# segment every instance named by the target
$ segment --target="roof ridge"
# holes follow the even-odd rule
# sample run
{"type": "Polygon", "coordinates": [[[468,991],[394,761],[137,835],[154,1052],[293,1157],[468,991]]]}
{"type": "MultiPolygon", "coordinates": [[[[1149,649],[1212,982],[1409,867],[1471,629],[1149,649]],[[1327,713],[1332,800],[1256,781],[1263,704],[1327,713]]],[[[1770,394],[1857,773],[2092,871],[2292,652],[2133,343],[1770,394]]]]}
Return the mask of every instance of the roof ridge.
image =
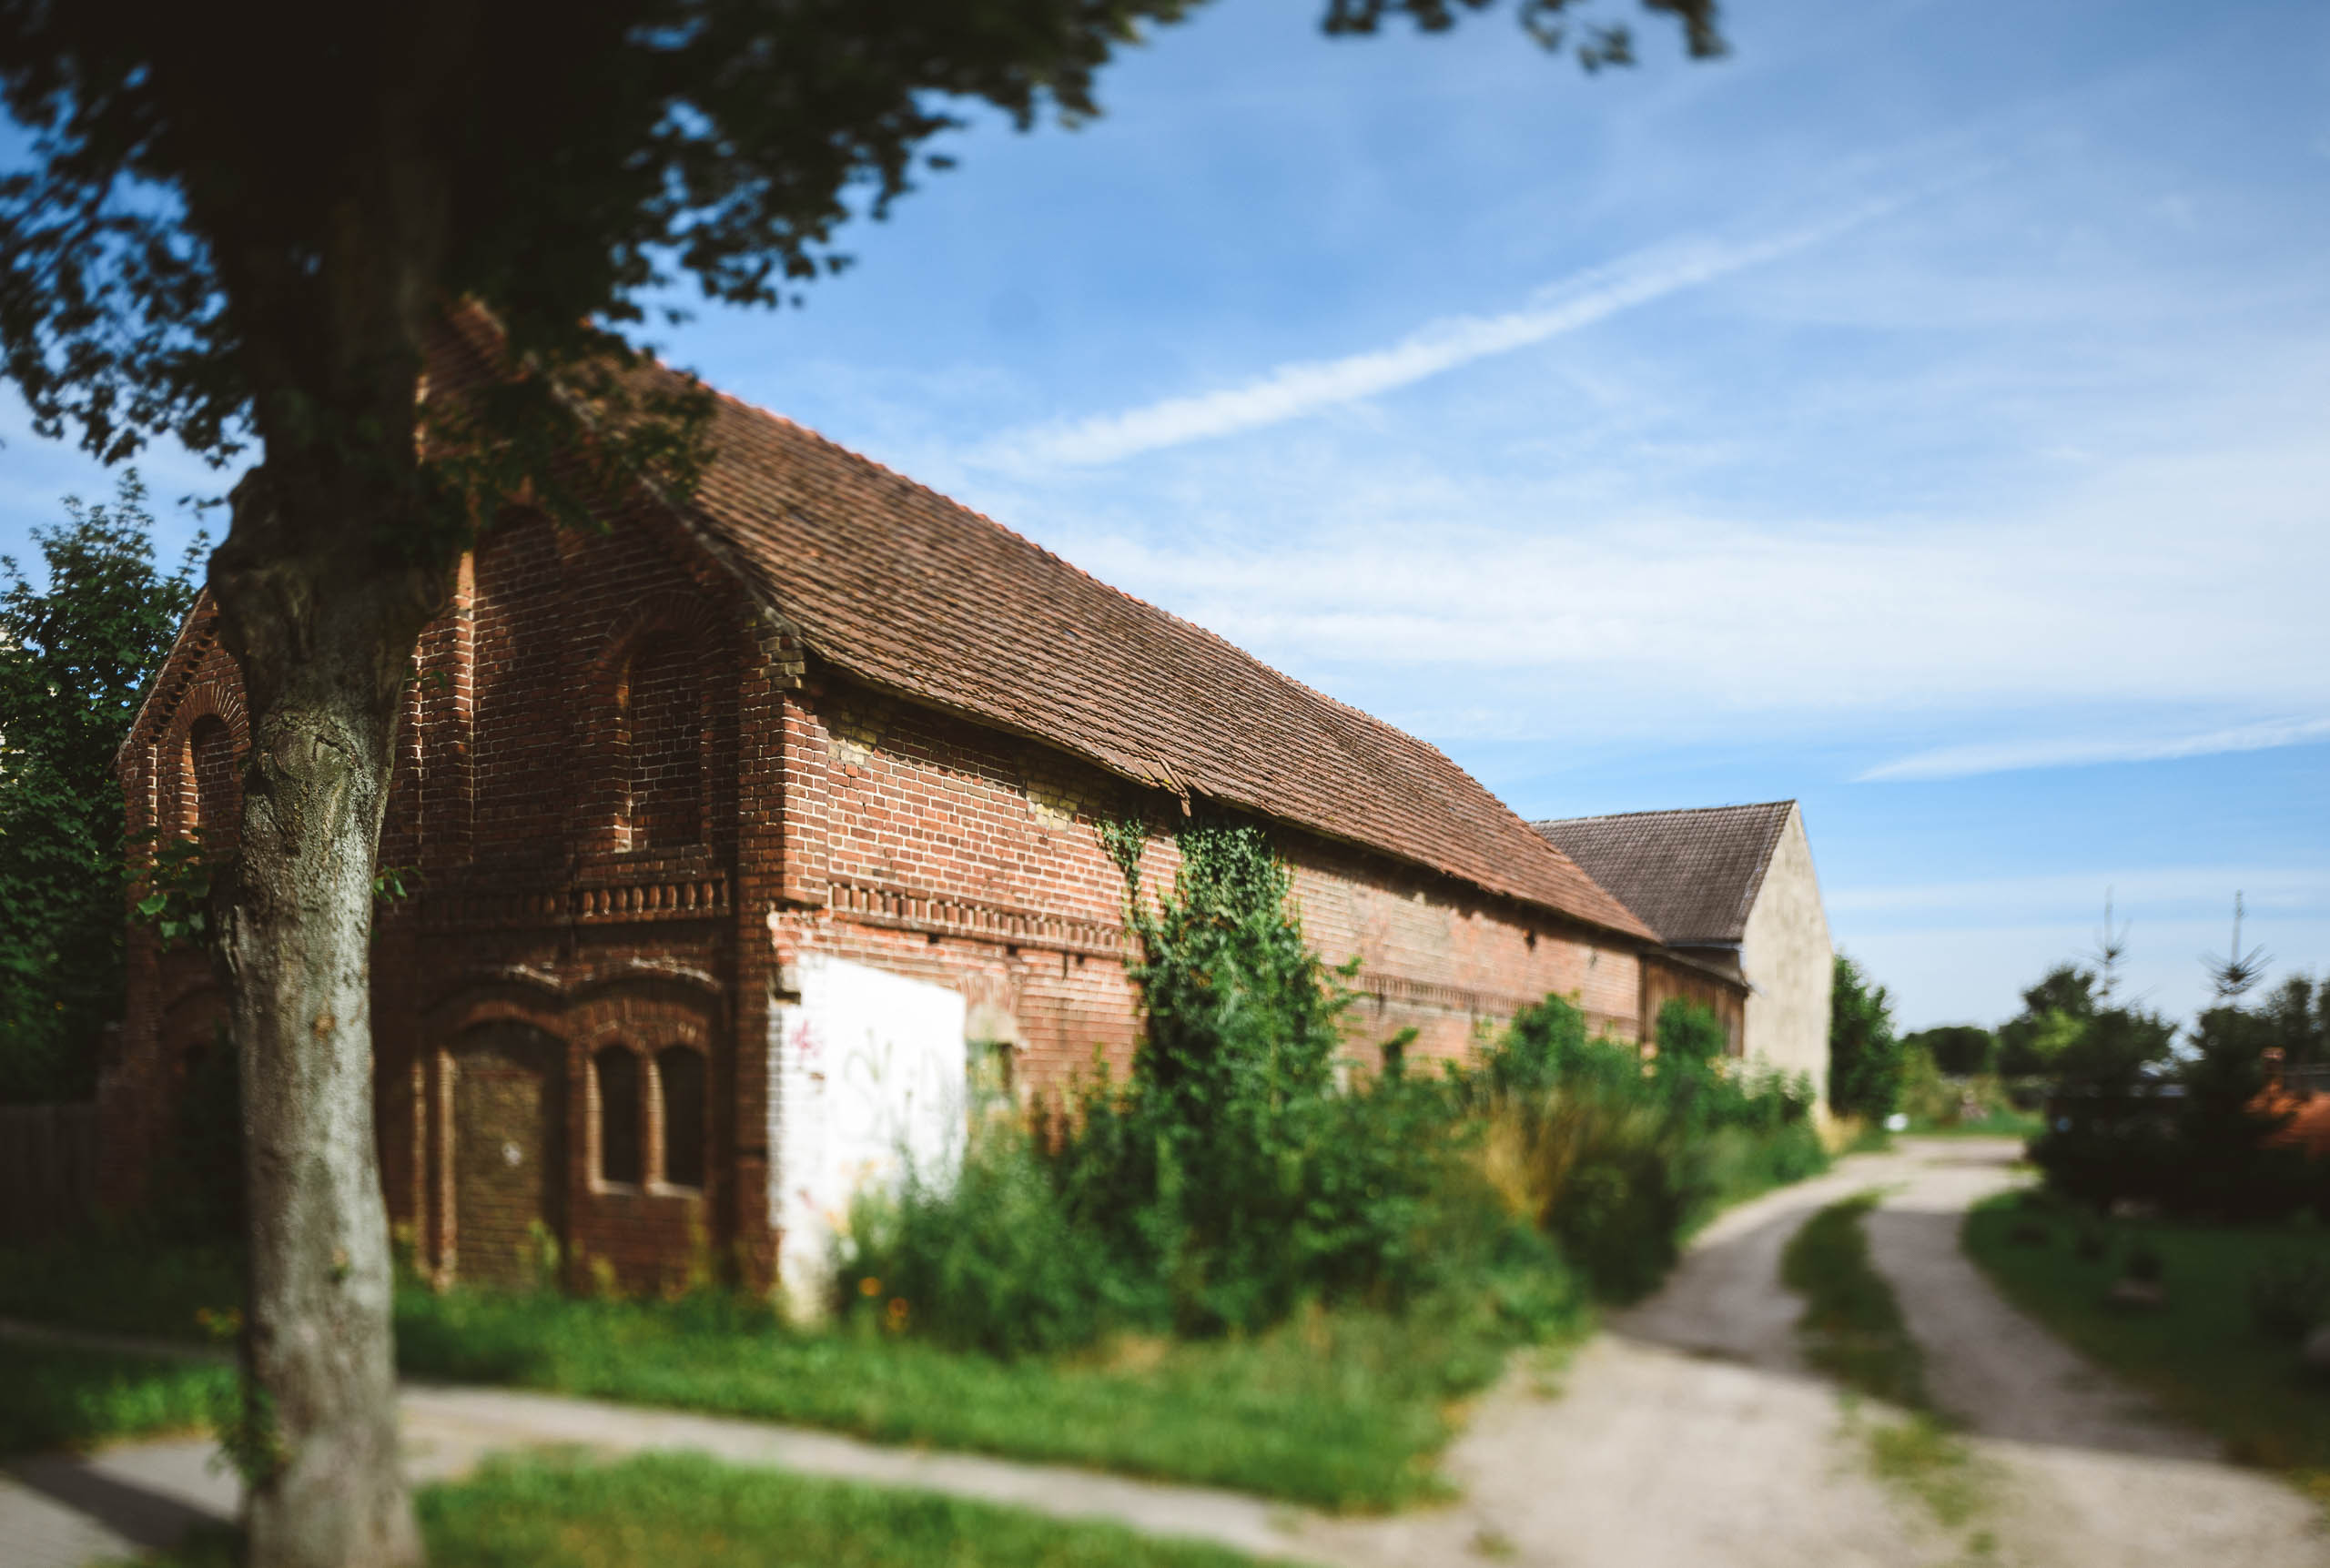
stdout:
{"type": "Polygon", "coordinates": [[[1779,841],[1800,818],[1801,802],[1791,799],[1718,806],[1674,808],[1538,822],[1533,826],[1657,930],[1666,942],[1738,940],[1773,864],[1779,841]]]}
{"type": "Polygon", "coordinates": [[[1531,819],[1531,825],[1539,826],[1564,824],[1618,821],[1632,818],[1668,815],[1710,814],[1724,812],[1737,812],[1800,804],[1798,796],[1770,801],[1734,803],[1710,806],[1690,807],[1649,808],[1627,812],[1591,814],[1575,816],[1531,819]]]}
{"type": "MultiPolygon", "coordinates": [[[[788,426],[805,436],[944,505],[973,517],[1059,563],[1099,588],[1149,612],[1163,616],[1233,651],[1307,695],[1430,749],[1456,766],[1438,747],[1268,663],[1211,628],[1110,582],[1020,531],[791,416],[713,387],[714,394],[746,413],[788,426]]],[[[663,367],[671,375],[687,374],[663,367]]]]}
{"type": "MultiPolygon", "coordinates": [[[[1294,684],[1329,702],[1337,701],[1308,687],[1295,678],[1273,668],[1212,630],[1109,582],[1020,531],[881,461],[788,415],[714,388],[715,395],[750,415],[788,426],[810,439],[945,506],[972,517],[1055,561],[1097,587],[1223,644],[1294,684]]],[[[670,374],[685,374],[662,366],[670,374]]]]}
{"type": "MultiPolygon", "coordinates": [[[[978,521],[1059,564],[1087,582],[1230,652],[1278,681],[1360,723],[1371,730],[1429,754],[1481,791],[1482,794],[1526,827],[1526,820],[1438,746],[1354,705],[1322,691],[1261,658],[1211,629],[1113,584],[1018,530],[788,415],[714,388],[715,395],[746,415],[782,424],[935,502],[978,521]]],[[[1373,774],[1377,770],[1352,749],[1345,737],[1329,731],[1325,737],[1354,764],[1373,774]]],[[[1546,847],[1564,861],[1575,865],[1560,847],[1548,843],[1546,847]]],[[[1444,794],[1437,804],[1453,812],[1454,802],[1444,794]]]]}

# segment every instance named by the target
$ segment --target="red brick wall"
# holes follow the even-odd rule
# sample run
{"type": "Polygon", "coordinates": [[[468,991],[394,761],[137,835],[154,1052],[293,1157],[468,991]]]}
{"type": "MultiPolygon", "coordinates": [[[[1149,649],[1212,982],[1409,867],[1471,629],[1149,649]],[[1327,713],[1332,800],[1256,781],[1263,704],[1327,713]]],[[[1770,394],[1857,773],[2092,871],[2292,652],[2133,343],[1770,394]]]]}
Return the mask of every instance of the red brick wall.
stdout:
{"type": "MultiPolygon", "coordinates": [[[[724,1255],[752,1281],[767,1280],[774,1258],[766,1199],[769,1007],[801,955],[818,950],[960,989],[975,1037],[1008,1042],[1018,1083],[1050,1087],[1103,1057],[1123,1071],[1138,1032],[1124,961],[1120,878],[1094,833],[1098,822],[1135,812],[1154,824],[1143,873],[1152,889],[1170,884],[1180,803],[1040,745],[886,697],[808,661],[673,523],[646,516],[588,535],[517,515],[486,538],[418,649],[381,845],[382,865],[411,870],[412,895],[381,907],[373,965],[381,1161],[390,1212],[426,1267],[461,1270],[463,1190],[476,1213],[473,1272],[504,1269],[529,1202],[562,1239],[569,1279],[670,1284],[724,1255]],[[708,1126],[701,1187],[664,1184],[654,1057],[675,1047],[703,1053],[708,1126]],[[643,1180],[603,1179],[593,1055],[613,1048],[639,1059],[643,1180]],[[531,1094],[540,1098],[538,1148],[501,1128],[531,1094]],[[558,1166],[546,1188],[495,1174],[505,1142],[517,1151],[507,1172],[558,1166]],[[495,1079],[520,1038],[534,1087],[495,1079]]],[[[1609,1027],[1634,1036],[1643,981],[1634,951],[1553,916],[1349,845],[1286,835],[1307,930],[1330,962],[1360,958],[1351,1034],[1363,1048],[1414,1027],[1419,1055],[1452,1055],[1548,990],[1571,994],[1609,1027]]],[[[206,713],[247,748],[232,666],[197,635],[141,718],[125,779],[133,814],[188,807],[216,767],[186,769],[184,743],[206,713]]],[[[124,1135],[151,1142],[177,1036],[218,1014],[207,969],[134,945],[132,1007],[113,1094],[124,1135]]],[[[112,1193],[125,1202],[139,1175],[126,1158],[112,1193]]]]}
{"type": "MultiPolygon", "coordinates": [[[[216,645],[215,617],[206,603],[190,616],[151,689],[146,707],[121,753],[126,827],[134,846],[149,832],[177,840],[198,829],[218,855],[231,853],[239,824],[239,764],[250,745],[238,676],[231,659],[216,645]]],[[[122,1028],[101,1067],[97,1094],[100,1129],[99,1203],[116,1210],[135,1203],[144,1192],[155,1161],[172,1136],[177,1100],[194,1056],[211,1047],[226,1011],[207,954],[185,943],[166,950],[148,925],[131,919],[127,944],[128,1005],[122,1028]]],[[[133,846],[133,865],[145,857],[133,846]]]]}
{"type": "MultiPolygon", "coordinates": [[[[1015,1041],[1019,1082],[1055,1085],[1104,1051],[1121,1071],[1138,1031],[1122,962],[1121,878],[1095,835],[1098,822],[1133,810],[1156,823],[1143,873],[1151,892],[1170,885],[1178,860],[1165,834],[1179,804],[1041,746],[897,702],[829,674],[787,706],[787,728],[788,911],[771,925],[780,964],[815,949],[960,987],[973,1007],[973,1032],[1015,1041]]],[[[1415,1055],[1452,1056],[1548,991],[1575,996],[1598,1023],[1635,1037],[1641,981],[1635,952],[1551,916],[1366,852],[1291,832],[1282,835],[1309,937],[1331,964],[1358,956],[1360,1002],[1347,1016],[1355,1045],[1373,1046],[1407,1027],[1419,1030],[1415,1055]]]]}
{"type": "Polygon", "coordinates": [[[762,637],[735,584],[667,522],[636,517],[602,535],[573,532],[522,513],[482,541],[447,614],[425,632],[382,861],[420,867],[420,892],[381,916],[374,972],[384,1178],[392,1220],[409,1230],[424,1264],[461,1272],[461,1062],[474,1043],[514,1023],[557,1042],[561,1059],[552,1085],[563,1163],[554,1205],[568,1280],[582,1286],[609,1270],[632,1285],[673,1284],[711,1265],[734,1243],[748,1276],[765,1274],[761,1032],[766,937],[743,901],[739,848],[767,854],[766,794],[754,742],[789,656],[774,632],[762,637]],[[709,1111],[701,1184],[667,1184],[656,1057],[676,1047],[701,1054],[709,1111]],[[603,1179],[593,1057],[613,1049],[638,1062],[642,1180],[603,1179]]]}

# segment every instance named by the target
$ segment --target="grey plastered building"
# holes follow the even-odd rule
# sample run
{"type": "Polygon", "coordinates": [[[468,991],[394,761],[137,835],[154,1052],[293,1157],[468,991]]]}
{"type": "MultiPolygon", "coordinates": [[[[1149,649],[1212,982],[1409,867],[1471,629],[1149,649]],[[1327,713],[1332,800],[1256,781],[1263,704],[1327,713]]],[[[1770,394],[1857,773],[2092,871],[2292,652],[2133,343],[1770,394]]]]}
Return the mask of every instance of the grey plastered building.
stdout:
{"type": "Polygon", "coordinates": [[[1679,952],[1739,977],[1748,986],[1740,1054],[1792,1072],[1808,1073],[1826,1098],[1833,951],[1801,809],[1793,800],[1698,809],[1654,811],[1539,822],[1533,825],[1679,952]]]}

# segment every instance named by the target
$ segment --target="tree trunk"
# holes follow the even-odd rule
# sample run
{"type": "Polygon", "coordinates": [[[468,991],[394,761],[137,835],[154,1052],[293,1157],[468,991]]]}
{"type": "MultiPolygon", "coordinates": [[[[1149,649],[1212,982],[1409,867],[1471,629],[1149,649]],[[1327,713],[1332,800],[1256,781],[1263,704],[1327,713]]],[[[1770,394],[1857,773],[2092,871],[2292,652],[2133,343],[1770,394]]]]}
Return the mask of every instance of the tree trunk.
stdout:
{"type": "Polygon", "coordinates": [[[390,778],[400,687],[419,630],[440,601],[442,575],[383,551],[382,509],[288,470],[271,458],[236,489],[231,531],[210,565],[225,643],[242,663],[252,739],[238,861],[220,902],[218,941],[231,985],[231,1018],[241,1069],[250,1257],[246,1331],[247,1424],[232,1447],[247,1482],[247,1524],[254,1568],[385,1568],[420,1562],[420,1545],[398,1455],[391,1311],[393,1281],[375,1137],[369,964],[375,857],[390,778]]]}

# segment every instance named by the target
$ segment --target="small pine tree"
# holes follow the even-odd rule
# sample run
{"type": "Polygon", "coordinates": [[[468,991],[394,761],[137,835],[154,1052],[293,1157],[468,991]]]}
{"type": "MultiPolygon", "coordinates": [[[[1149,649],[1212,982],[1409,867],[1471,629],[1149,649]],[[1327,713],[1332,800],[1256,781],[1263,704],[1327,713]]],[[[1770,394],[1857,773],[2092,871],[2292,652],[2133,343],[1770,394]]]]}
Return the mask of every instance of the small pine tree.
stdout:
{"type": "Polygon", "coordinates": [[[2163,1196],[2173,1208],[2223,1219],[2246,1221],[2281,1218],[2299,1206],[2305,1197],[2302,1154],[2274,1141],[2290,1115],[2262,1098],[2269,1077],[2264,1055],[2273,1035],[2265,1019],[2231,1006],[2203,1010],[2191,1034],[2191,1052],[2178,1072],[2184,1089],[2175,1118],[2176,1162],[2172,1184],[2163,1196]]]}
{"type": "Polygon", "coordinates": [[[2214,993],[2220,1007],[2239,1008],[2244,996],[2261,981],[2271,960],[2262,946],[2243,950],[2242,928],[2245,912],[2243,894],[2237,891],[2234,898],[2231,946],[2224,958],[2204,955],[2202,961],[2212,981],[2214,993]]]}

